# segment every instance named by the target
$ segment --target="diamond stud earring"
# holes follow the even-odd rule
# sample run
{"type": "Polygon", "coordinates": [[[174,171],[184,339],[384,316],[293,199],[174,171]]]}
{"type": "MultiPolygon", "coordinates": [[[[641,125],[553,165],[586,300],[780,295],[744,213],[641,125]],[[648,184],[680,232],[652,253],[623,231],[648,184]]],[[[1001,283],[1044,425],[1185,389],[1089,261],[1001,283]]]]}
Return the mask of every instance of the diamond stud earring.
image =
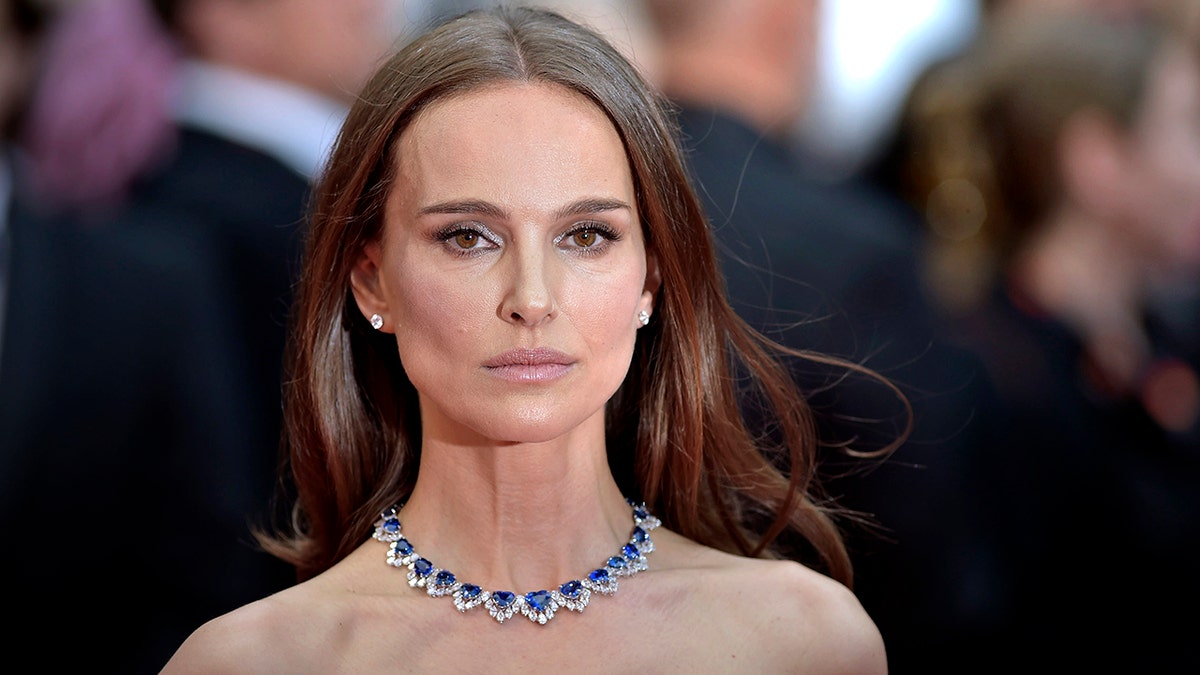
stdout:
{"type": "Polygon", "coordinates": [[[370,321],[371,326],[376,330],[380,330],[384,324],[384,319],[380,314],[376,313],[371,316],[370,321]]]}
{"type": "Polygon", "coordinates": [[[644,326],[648,325],[650,318],[650,314],[646,310],[642,310],[638,313],[637,318],[640,324],[644,326]]]}

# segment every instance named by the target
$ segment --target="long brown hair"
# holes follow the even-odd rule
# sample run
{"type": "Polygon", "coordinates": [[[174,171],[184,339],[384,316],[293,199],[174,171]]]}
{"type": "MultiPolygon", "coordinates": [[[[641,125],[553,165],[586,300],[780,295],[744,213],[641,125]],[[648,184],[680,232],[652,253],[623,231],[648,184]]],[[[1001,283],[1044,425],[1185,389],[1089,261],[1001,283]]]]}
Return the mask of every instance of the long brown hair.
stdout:
{"type": "Polygon", "coordinates": [[[294,305],[286,390],[286,442],[295,498],[291,521],[281,532],[259,537],[267,549],[296,566],[301,580],[320,572],[346,556],[367,537],[379,511],[409,496],[416,479],[421,437],[416,392],[401,367],[393,336],[373,332],[356,308],[349,290],[350,271],[364,245],[381,235],[384,202],[395,178],[395,143],[418,111],[435,101],[499,81],[555,83],[583,95],[606,113],[623,141],[629,160],[648,248],[656,253],[663,278],[654,322],[639,331],[633,365],[607,409],[609,460],[625,494],[642,498],[668,527],[701,543],[748,556],[775,555],[771,545],[785,530],[798,534],[813,565],[849,586],[851,564],[832,513],[815,482],[816,435],[811,412],[784,365],[770,350],[781,348],[749,328],[729,307],[704,216],[686,176],[668,107],[623,57],[600,36],[550,11],[519,8],[475,10],[445,23],[404,46],[373,77],[350,112],[315,195],[302,276],[294,305]],[[745,425],[740,408],[745,395],[765,402],[772,410],[769,446],[745,425]]]}

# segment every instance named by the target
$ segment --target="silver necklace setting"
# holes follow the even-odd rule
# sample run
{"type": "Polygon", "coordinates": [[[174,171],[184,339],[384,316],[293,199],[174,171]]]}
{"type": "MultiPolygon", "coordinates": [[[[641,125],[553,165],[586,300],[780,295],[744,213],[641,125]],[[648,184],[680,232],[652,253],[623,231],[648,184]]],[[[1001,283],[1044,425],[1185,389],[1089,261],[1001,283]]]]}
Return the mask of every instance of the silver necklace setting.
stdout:
{"type": "Polygon", "coordinates": [[[402,533],[398,513],[403,505],[398,504],[383,511],[375,525],[373,538],[389,544],[386,559],[388,565],[407,569],[408,584],[415,588],[423,588],[430,597],[450,597],[460,613],[482,607],[500,624],[519,614],[540,625],[546,625],[562,607],[575,612],[583,612],[593,594],[612,595],[617,592],[618,578],[631,576],[648,568],[646,556],[655,550],[649,532],[661,525],[661,521],[649,513],[644,504],[626,499],[631,508],[634,524],[628,542],[613,556],[582,578],[568,581],[551,590],[541,590],[520,594],[505,590],[488,591],[477,585],[460,581],[451,571],[437,567],[428,559],[420,555],[402,533]]]}

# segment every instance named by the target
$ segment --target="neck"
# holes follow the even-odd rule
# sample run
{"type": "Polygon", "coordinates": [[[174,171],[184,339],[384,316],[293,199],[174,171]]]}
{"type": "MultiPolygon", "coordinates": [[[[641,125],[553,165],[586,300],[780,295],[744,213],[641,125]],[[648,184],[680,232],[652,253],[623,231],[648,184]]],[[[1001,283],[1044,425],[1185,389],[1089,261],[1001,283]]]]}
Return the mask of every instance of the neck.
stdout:
{"type": "Polygon", "coordinates": [[[552,442],[468,445],[425,436],[418,481],[400,515],[407,538],[440,567],[452,569],[459,576],[490,587],[532,590],[558,584],[587,573],[627,541],[632,527],[631,511],[608,468],[602,428],[580,429],[552,442]]]}
{"type": "Polygon", "coordinates": [[[726,54],[713,55],[704,50],[664,53],[659,66],[664,93],[678,102],[717,108],[737,116],[765,135],[785,139],[792,134],[803,111],[798,82],[799,76],[787,69],[780,68],[771,63],[737,58],[726,54]]]}

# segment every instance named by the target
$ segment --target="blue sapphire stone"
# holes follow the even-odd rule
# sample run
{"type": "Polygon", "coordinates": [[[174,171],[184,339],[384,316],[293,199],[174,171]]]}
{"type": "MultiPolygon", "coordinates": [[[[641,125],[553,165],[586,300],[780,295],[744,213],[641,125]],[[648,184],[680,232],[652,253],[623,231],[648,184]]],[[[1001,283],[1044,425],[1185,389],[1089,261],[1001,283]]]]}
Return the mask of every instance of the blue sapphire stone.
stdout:
{"type": "Polygon", "coordinates": [[[400,521],[396,518],[392,517],[385,520],[383,524],[383,530],[389,534],[397,534],[400,530],[400,521]]]}
{"type": "Polygon", "coordinates": [[[614,556],[609,558],[607,562],[607,566],[614,569],[622,569],[627,567],[628,563],[625,558],[614,556]]]}
{"type": "Polygon", "coordinates": [[[481,587],[471,584],[464,584],[460,587],[461,597],[467,600],[473,599],[479,596],[482,591],[481,587]]]}
{"type": "Polygon", "coordinates": [[[507,591],[493,591],[491,596],[495,603],[500,608],[506,608],[511,605],[512,605],[516,598],[514,593],[507,591]]]}
{"type": "Polygon", "coordinates": [[[565,597],[573,599],[579,596],[582,589],[582,585],[580,581],[576,580],[572,580],[561,585],[559,591],[565,597]]]}
{"type": "Polygon", "coordinates": [[[393,543],[393,550],[397,553],[403,556],[409,555],[413,552],[413,548],[409,542],[405,538],[401,538],[393,543]]]}
{"type": "Polygon", "coordinates": [[[648,536],[647,532],[639,526],[634,528],[632,534],[632,538],[633,542],[640,543],[645,542],[648,536]]]}
{"type": "Polygon", "coordinates": [[[423,558],[418,558],[413,564],[413,568],[418,577],[427,577],[433,570],[433,564],[429,561],[423,558]]]}
{"type": "Polygon", "coordinates": [[[435,583],[439,586],[452,586],[456,580],[455,575],[447,570],[440,570],[435,577],[435,583]]]}
{"type": "Polygon", "coordinates": [[[622,552],[628,560],[633,561],[637,560],[641,555],[639,549],[632,544],[625,544],[622,548],[622,552]]]}
{"type": "Polygon", "coordinates": [[[609,575],[606,569],[597,569],[589,573],[588,577],[592,582],[601,583],[607,583],[609,580],[609,575]]]}
{"type": "Polygon", "coordinates": [[[534,610],[540,612],[544,612],[549,608],[551,597],[550,591],[540,590],[528,593],[525,596],[526,603],[534,610]]]}
{"type": "Polygon", "coordinates": [[[649,513],[645,509],[639,508],[635,508],[633,512],[633,517],[639,521],[644,520],[649,517],[649,513]]]}

